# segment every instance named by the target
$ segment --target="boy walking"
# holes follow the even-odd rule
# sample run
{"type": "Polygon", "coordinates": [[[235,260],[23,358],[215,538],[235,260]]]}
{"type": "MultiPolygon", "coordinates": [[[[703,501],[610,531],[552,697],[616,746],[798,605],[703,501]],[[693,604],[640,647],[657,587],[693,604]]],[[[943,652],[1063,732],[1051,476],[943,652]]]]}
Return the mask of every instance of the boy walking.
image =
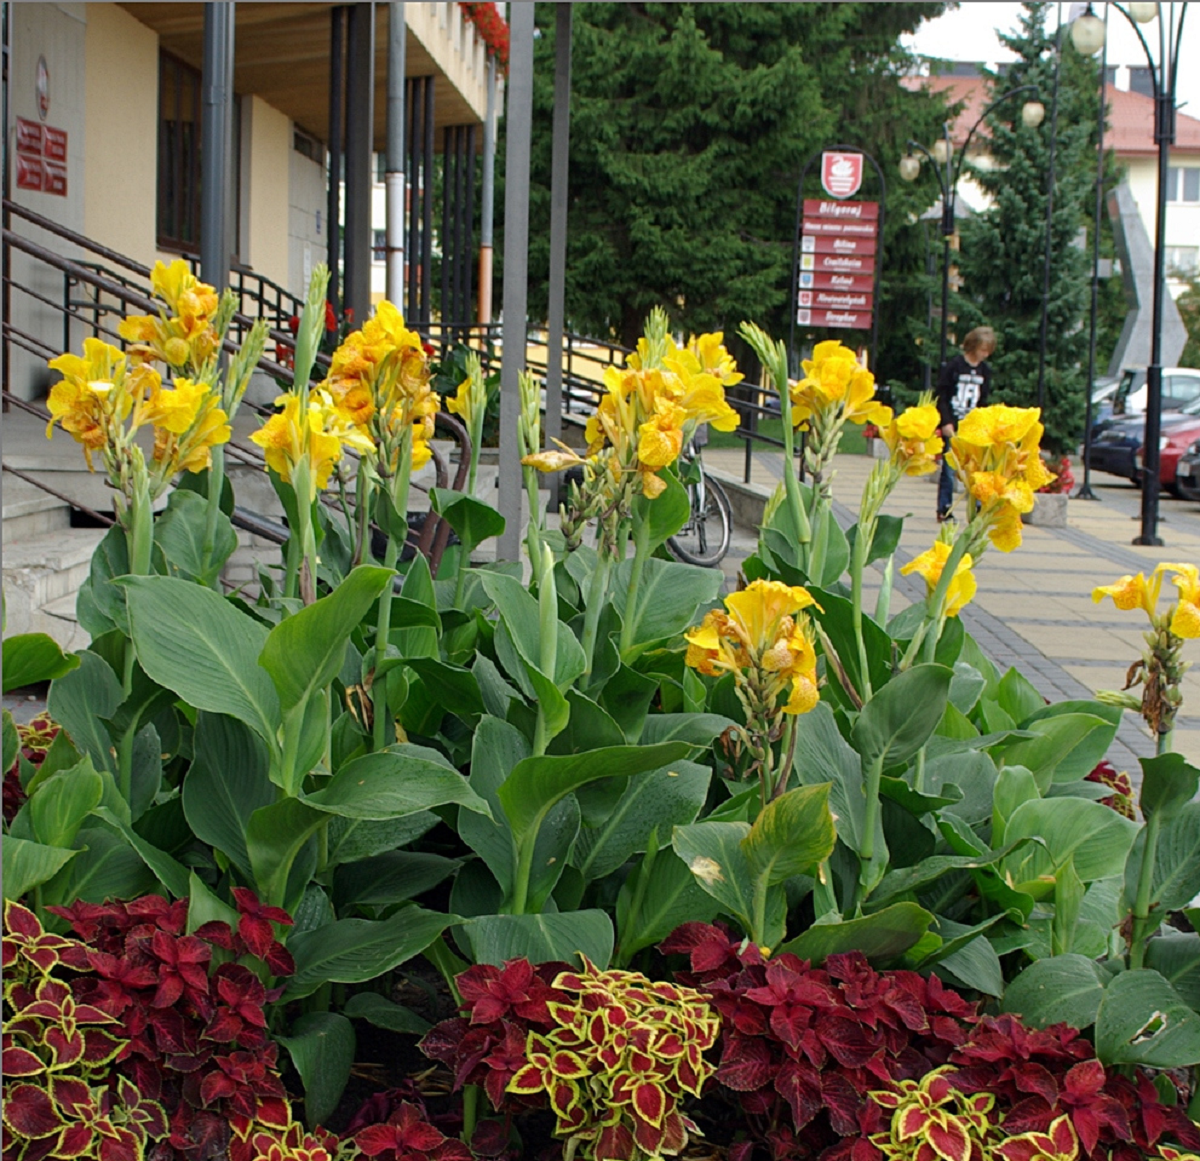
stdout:
{"type": "MultiPolygon", "coordinates": [[[[942,365],[937,384],[937,398],[942,434],[948,443],[957,426],[969,411],[987,404],[992,378],[992,368],[986,360],[996,349],[996,337],[992,327],[982,326],[971,330],[964,339],[961,352],[942,365]]],[[[954,496],[954,475],[944,455],[938,484],[937,517],[939,523],[949,518],[954,496]]]]}

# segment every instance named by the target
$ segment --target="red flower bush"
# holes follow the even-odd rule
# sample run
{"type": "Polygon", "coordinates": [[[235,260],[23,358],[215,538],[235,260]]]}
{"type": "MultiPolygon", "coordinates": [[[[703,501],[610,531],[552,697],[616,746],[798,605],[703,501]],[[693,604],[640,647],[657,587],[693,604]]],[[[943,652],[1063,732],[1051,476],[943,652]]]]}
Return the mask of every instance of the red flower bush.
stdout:
{"type": "Polygon", "coordinates": [[[931,977],[928,981],[914,972],[875,972],[859,952],[831,956],[820,970],[788,953],[766,962],[755,945],[735,939],[723,927],[694,923],[679,928],[661,947],[662,952],[688,954],[692,971],[676,975],[681,983],[707,991],[722,1018],[721,1057],[715,1079],[736,1096],[751,1136],[731,1149],[732,1161],[746,1161],[757,1144],[765,1146],[774,1160],[813,1156],[873,1161],[880,1155],[866,1137],[885,1128],[883,1112],[868,1095],[899,1080],[915,1080],[948,1061],[951,1052],[966,1041],[975,1018],[975,1007],[931,977]]]}
{"type": "Polygon", "coordinates": [[[489,2],[459,2],[464,18],[476,28],[489,53],[496,56],[502,74],[506,72],[508,64],[510,44],[510,33],[508,24],[501,15],[496,4],[489,2]]]}

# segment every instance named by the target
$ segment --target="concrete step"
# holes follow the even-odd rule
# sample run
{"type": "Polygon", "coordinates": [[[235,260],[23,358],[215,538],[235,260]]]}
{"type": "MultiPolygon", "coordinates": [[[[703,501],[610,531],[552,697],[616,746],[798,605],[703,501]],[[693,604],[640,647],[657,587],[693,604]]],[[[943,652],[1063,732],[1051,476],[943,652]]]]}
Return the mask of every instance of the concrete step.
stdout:
{"type": "Polygon", "coordinates": [[[64,644],[75,638],[78,631],[74,623],[47,611],[51,605],[59,613],[65,610],[67,601],[73,606],[76,592],[88,575],[92,556],[105,533],[105,529],[82,529],[64,528],[11,543],[5,547],[3,563],[3,586],[7,618],[6,633],[46,632],[64,644]]]}
{"type": "Polygon", "coordinates": [[[2,543],[7,545],[70,526],[70,509],[62,501],[19,478],[7,473],[3,476],[2,503],[2,543]]]}

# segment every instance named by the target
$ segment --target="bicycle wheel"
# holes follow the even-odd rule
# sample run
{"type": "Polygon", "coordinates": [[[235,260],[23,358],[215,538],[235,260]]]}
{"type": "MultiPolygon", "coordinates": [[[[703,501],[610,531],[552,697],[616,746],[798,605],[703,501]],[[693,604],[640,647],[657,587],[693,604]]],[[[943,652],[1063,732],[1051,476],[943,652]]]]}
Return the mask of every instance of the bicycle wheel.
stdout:
{"type": "Polygon", "coordinates": [[[724,558],[730,547],[732,520],[730,503],[721,485],[705,472],[701,484],[691,485],[688,490],[692,501],[692,511],[687,522],[676,535],[666,541],[668,549],[680,561],[702,566],[715,566],[724,558]]]}

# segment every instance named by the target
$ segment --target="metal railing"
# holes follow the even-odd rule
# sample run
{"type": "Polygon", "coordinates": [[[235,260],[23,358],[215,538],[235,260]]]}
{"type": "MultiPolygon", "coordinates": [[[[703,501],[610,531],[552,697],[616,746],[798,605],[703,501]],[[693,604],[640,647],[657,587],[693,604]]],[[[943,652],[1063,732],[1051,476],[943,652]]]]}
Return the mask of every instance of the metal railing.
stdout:
{"type": "MultiPolygon", "coordinates": [[[[117,327],[121,318],[131,311],[157,314],[158,306],[149,295],[148,268],[37,214],[5,202],[6,217],[17,216],[103,261],[71,260],[7,227],[0,232],[7,253],[19,252],[33,260],[41,277],[36,285],[13,278],[11,261],[6,263],[3,286],[6,307],[0,338],[7,350],[12,345],[44,361],[74,347],[80,323],[85,333],[123,346],[117,327]],[[62,317],[62,345],[57,349],[40,336],[19,328],[12,320],[11,301],[17,294],[62,317]],[[44,286],[60,277],[62,291],[57,295],[45,293],[44,286]]],[[[434,446],[435,487],[462,490],[468,475],[472,452],[465,427],[453,415],[438,413],[436,426],[458,446],[458,464],[452,483],[448,458],[434,446]]],[[[430,510],[409,543],[428,558],[435,571],[449,540],[450,526],[430,510]]],[[[231,439],[225,450],[235,462],[260,470],[267,466],[258,446],[231,439]]],[[[43,407],[17,397],[5,382],[2,394],[5,408],[16,406],[48,422],[51,414],[43,407]]],[[[99,514],[24,472],[20,475],[30,483],[92,517],[111,522],[111,517],[99,514]]],[[[289,381],[293,372],[280,361],[264,356],[256,367],[276,379],[289,381]]],[[[264,518],[243,512],[234,512],[233,523],[257,535],[263,535],[264,518]]],[[[278,351],[295,341],[290,332],[273,326],[268,333],[278,351]]],[[[319,354],[312,374],[319,380],[329,366],[328,355],[319,354]]],[[[255,319],[239,311],[233,318],[239,329],[246,330],[255,319]]],[[[274,409],[245,401],[243,405],[266,417],[274,409]]],[[[325,494],[322,499],[332,507],[342,508],[343,498],[325,494]]],[[[271,539],[285,540],[288,530],[280,524],[271,539]]],[[[239,344],[227,336],[224,347],[232,353],[239,344]]],[[[5,471],[17,472],[5,464],[5,471]]]]}

